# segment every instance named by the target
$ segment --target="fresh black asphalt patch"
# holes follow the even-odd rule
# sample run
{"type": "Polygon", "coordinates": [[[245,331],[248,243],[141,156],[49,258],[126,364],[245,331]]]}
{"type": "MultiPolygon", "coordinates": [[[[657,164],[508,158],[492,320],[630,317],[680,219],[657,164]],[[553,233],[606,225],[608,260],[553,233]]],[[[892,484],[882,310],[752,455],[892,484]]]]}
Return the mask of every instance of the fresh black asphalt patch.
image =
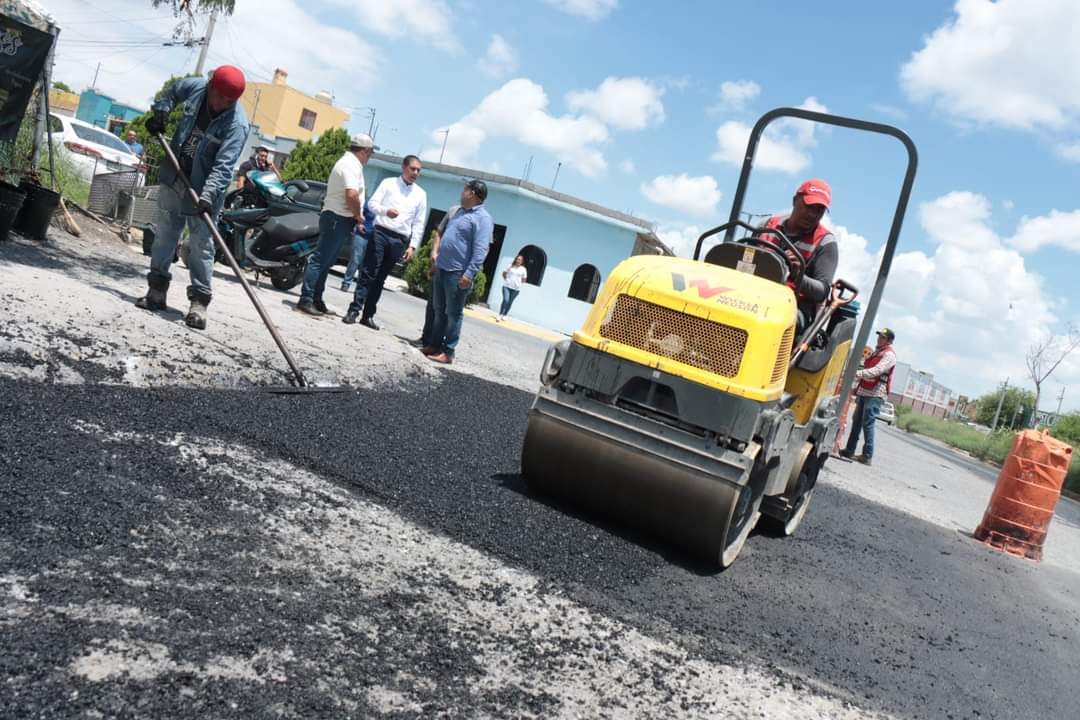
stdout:
{"type": "MultiPolygon", "coordinates": [[[[733,569],[720,574],[685,563],[651,542],[528,496],[517,473],[529,394],[451,372],[440,384],[307,396],[197,389],[41,384],[0,380],[0,599],[4,602],[0,697],[1,717],[137,716],[460,717],[556,714],[555,697],[535,686],[484,691],[477,640],[424,612],[425,592],[318,582],[280,548],[259,545],[260,529],[238,503],[275,515],[275,497],[203,471],[230,458],[184,438],[208,438],[288,462],[415,523],[520,570],[600,615],[676,644],[704,661],[765,667],[788,684],[838,696],[858,707],[902,717],[1074,718],[1080,703],[1076,657],[1080,634],[1080,575],[999,555],[954,533],[822,484],[799,535],[789,540],[754,535],[733,569]],[[362,692],[375,684],[410,694],[409,704],[362,692]],[[371,620],[367,628],[337,621],[359,613],[371,620]],[[372,632],[390,633],[396,642],[370,643],[372,632]],[[181,525],[205,529],[197,536],[169,530],[181,525]],[[147,442],[144,436],[175,437],[176,442],[147,442]],[[343,649],[330,652],[325,640],[332,635],[343,649]],[[330,689],[355,689],[347,698],[330,689]]],[[[533,663],[556,666],[559,650],[523,640],[520,651],[534,653],[533,663]]],[[[605,709],[582,707],[582,716],[604,716],[605,709]]],[[[641,693],[664,691],[660,676],[641,693]]],[[[499,591],[488,587],[484,601],[499,603],[499,591]]]]}

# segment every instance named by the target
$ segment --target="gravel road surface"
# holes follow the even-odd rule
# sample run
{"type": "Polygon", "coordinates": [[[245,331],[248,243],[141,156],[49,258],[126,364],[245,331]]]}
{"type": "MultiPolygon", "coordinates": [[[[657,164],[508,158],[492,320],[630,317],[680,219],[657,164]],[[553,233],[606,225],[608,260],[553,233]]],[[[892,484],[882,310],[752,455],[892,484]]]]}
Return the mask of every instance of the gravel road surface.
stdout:
{"type": "MultiPolygon", "coordinates": [[[[57,239],[49,245],[0,244],[1,300],[14,311],[0,322],[0,497],[1,717],[391,717],[1070,718],[1080,706],[1076,659],[1080,632],[1080,577],[1071,548],[1080,531],[1064,522],[1053,530],[1062,555],[1039,565],[999,554],[970,540],[970,516],[989,494],[986,480],[924,448],[885,432],[874,468],[831,462],[805,523],[793,540],[753,535],[735,567],[722,574],[697,566],[649,539],[529,495],[517,471],[536,339],[491,326],[501,345],[471,348],[484,360],[435,371],[400,341],[423,307],[404,297],[400,317],[387,309],[387,332],[358,335],[275,308],[287,330],[307,339],[303,362],[330,377],[356,379],[356,392],[299,396],[228,387],[275,380],[272,349],[257,344],[251,321],[223,318],[204,335],[143,318],[114,295],[120,287],[137,288],[143,260],[125,247],[57,239]],[[171,363],[198,349],[207,360],[173,376],[152,357],[144,374],[98,374],[153,340],[171,363]],[[49,281],[64,285],[64,303],[47,292],[49,281]]],[[[220,284],[220,307],[239,306],[238,287],[220,284]]]]}

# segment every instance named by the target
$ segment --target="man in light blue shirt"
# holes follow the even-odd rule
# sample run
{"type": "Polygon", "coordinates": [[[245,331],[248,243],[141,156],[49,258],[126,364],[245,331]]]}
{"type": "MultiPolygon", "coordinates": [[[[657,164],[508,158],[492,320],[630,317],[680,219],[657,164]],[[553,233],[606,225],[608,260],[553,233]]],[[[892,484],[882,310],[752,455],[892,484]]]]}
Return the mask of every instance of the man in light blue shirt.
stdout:
{"type": "Polygon", "coordinates": [[[421,351],[434,362],[450,364],[453,360],[460,334],[465,303],[472,289],[474,280],[486,257],[493,235],[493,220],[484,205],[488,192],[486,184],[479,180],[470,180],[461,193],[461,206],[450,219],[440,241],[432,287],[433,324],[431,330],[431,344],[424,347],[421,351]]]}

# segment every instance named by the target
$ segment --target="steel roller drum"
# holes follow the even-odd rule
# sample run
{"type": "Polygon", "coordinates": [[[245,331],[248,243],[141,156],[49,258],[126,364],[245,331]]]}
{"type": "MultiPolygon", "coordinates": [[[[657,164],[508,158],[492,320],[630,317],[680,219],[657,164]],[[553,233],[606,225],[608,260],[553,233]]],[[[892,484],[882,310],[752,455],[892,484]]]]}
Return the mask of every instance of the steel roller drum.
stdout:
{"type": "Polygon", "coordinates": [[[708,562],[726,567],[731,564],[756,521],[760,502],[747,487],[729,483],[695,469],[603,436],[585,431],[543,414],[530,413],[522,454],[522,474],[531,489],[566,502],[570,506],[612,520],[621,527],[640,531],[708,562]]]}

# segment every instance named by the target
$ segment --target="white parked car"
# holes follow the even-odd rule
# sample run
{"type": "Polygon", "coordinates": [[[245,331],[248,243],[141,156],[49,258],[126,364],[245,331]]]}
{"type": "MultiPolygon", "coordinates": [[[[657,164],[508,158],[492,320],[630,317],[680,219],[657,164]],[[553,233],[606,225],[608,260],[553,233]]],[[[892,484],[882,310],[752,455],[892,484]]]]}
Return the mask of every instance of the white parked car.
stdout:
{"type": "Polygon", "coordinates": [[[885,422],[892,426],[895,425],[896,420],[895,409],[893,404],[887,401],[882,404],[878,418],[880,421],[885,422]]]}
{"type": "Polygon", "coordinates": [[[49,131],[54,144],[61,144],[66,147],[80,175],[89,182],[97,174],[127,170],[145,170],[140,158],[131,152],[126,144],[119,138],[105,130],[74,118],[53,114],[49,114],[49,131]]]}

